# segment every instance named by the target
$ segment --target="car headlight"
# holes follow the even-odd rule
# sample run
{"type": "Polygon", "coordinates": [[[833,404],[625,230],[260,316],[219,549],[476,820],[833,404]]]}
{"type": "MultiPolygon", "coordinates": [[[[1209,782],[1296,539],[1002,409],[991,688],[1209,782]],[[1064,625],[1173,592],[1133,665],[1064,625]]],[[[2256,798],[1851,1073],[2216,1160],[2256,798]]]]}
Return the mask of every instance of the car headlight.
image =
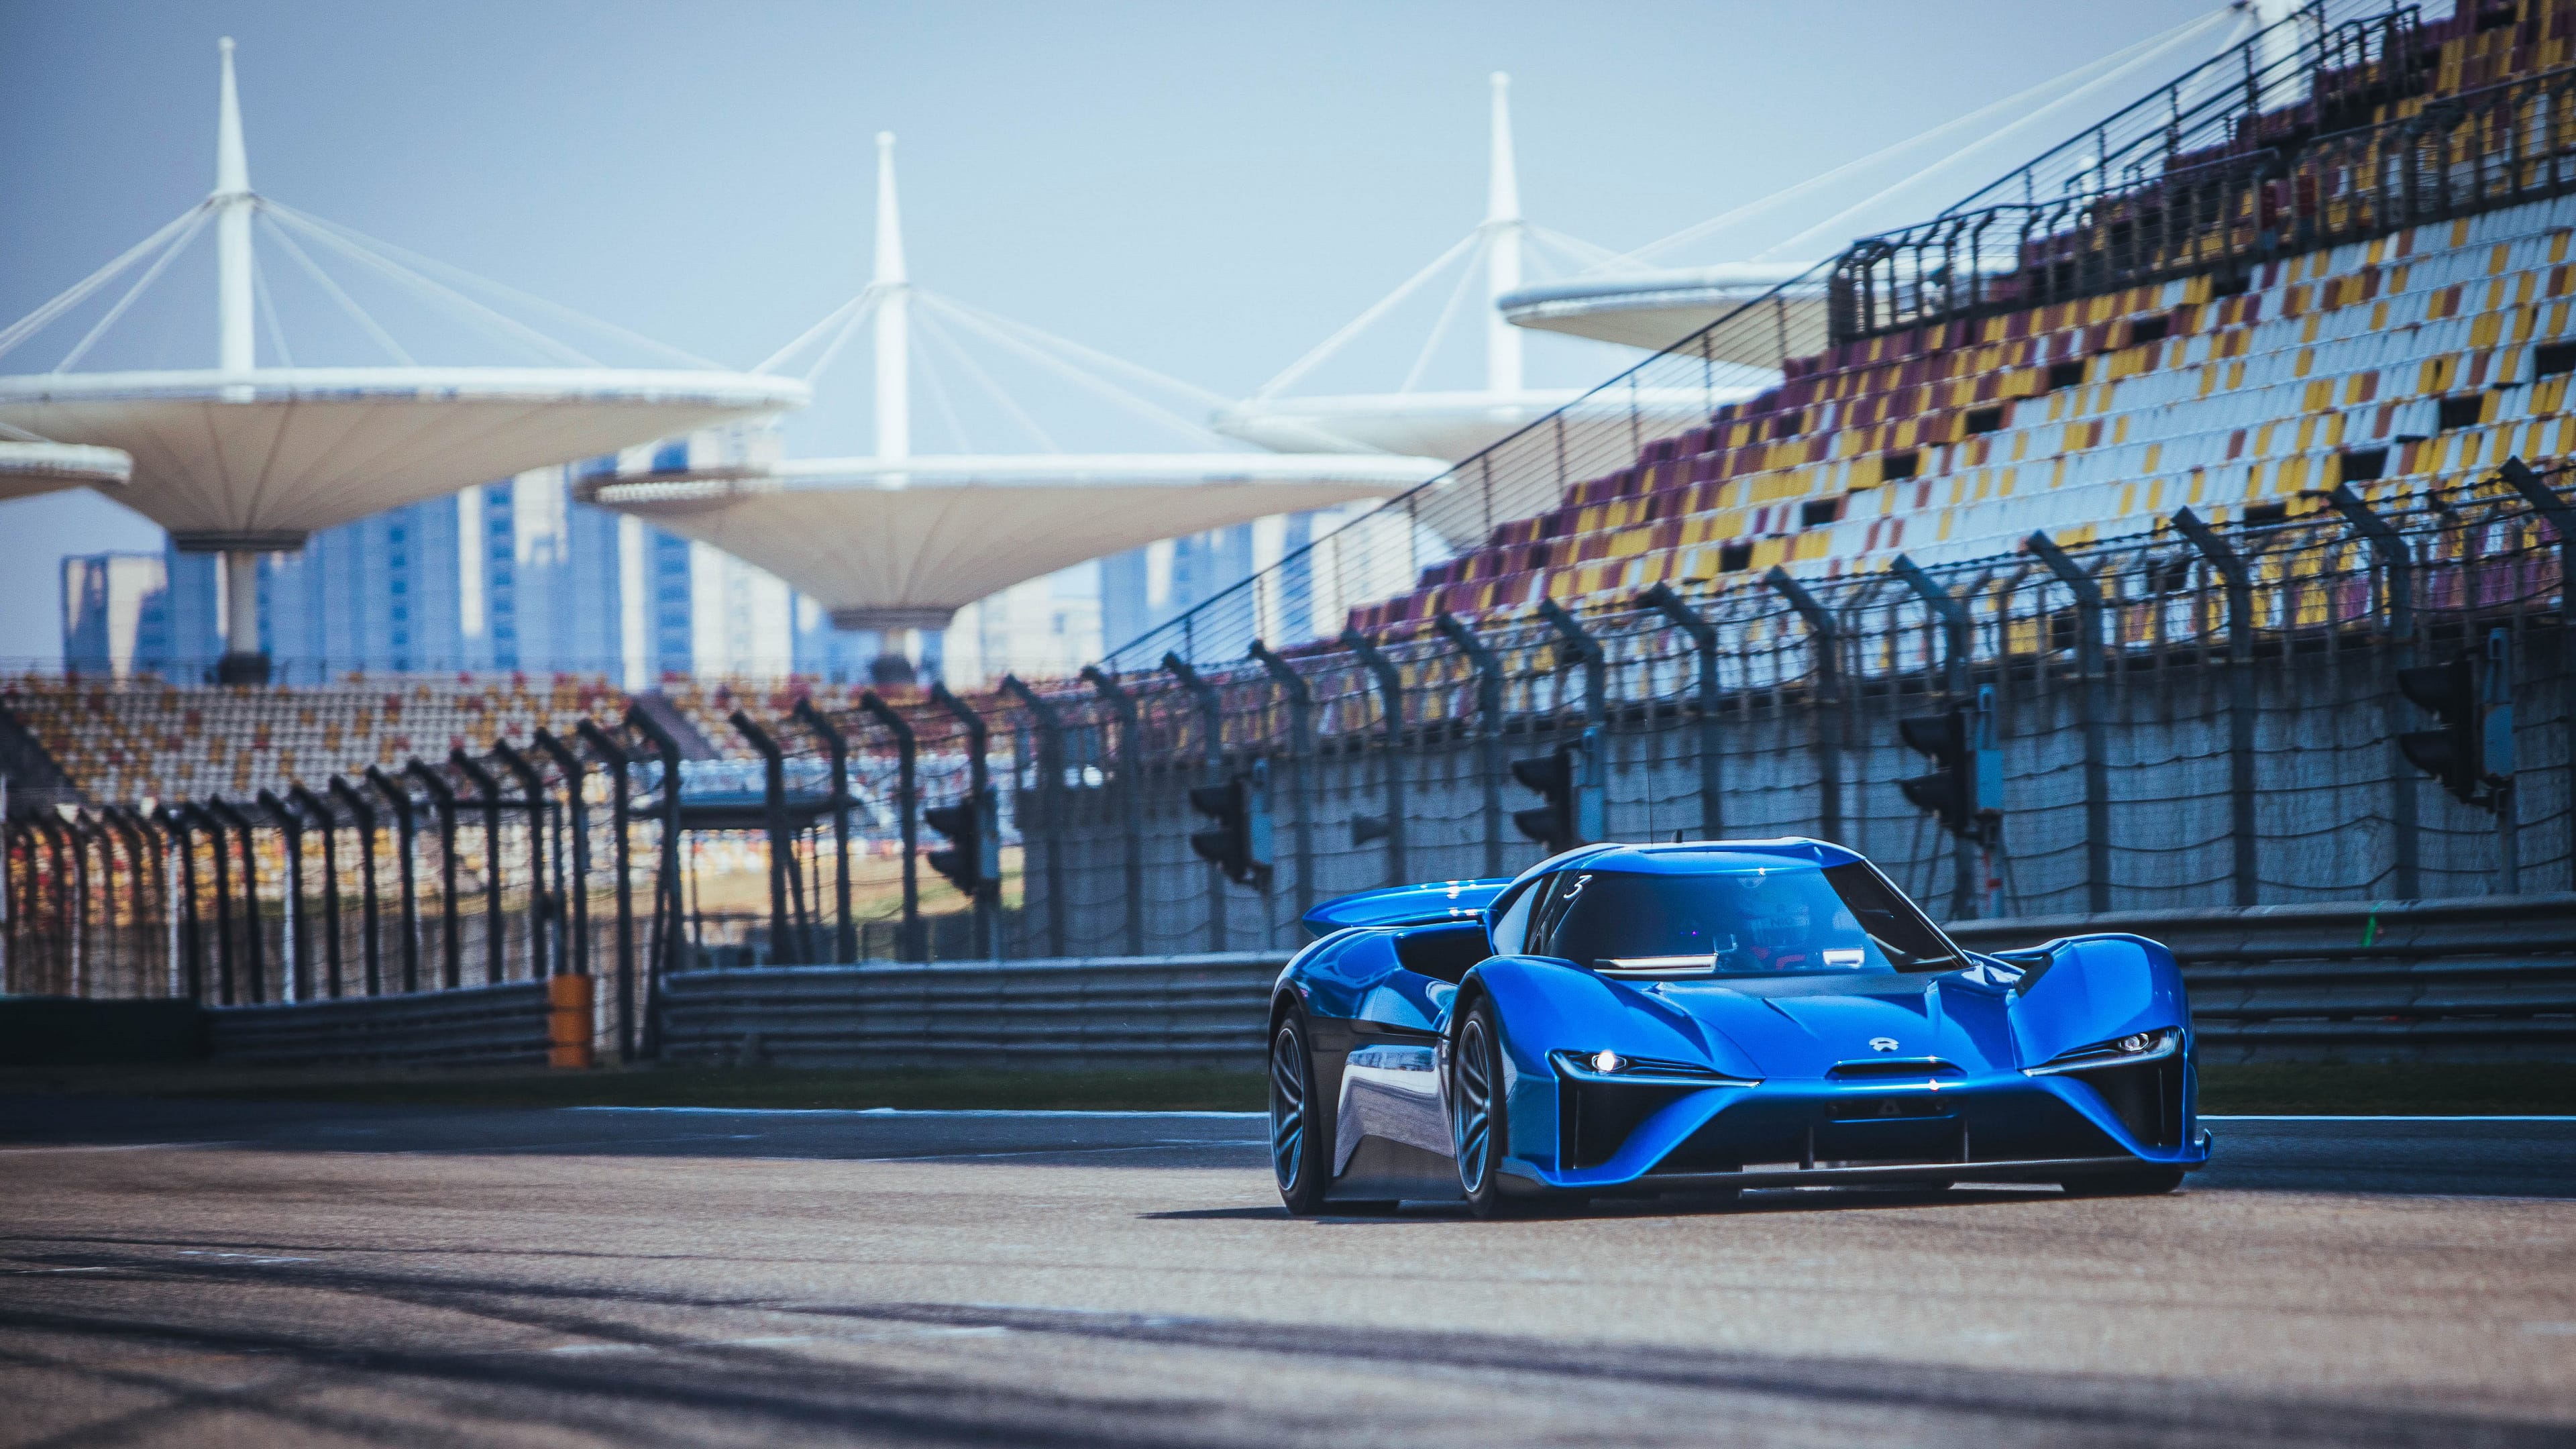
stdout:
{"type": "Polygon", "coordinates": [[[2124,1066],[2170,1057],[2178,1051],[2182,1040],[2181,1029],[2171,1027],[2129,1034],[2064,1053],[2043,1064],[2022,1069],[2026,1075],[2037,1076],[2124,1066]]]}
{"type": "Polygon", "coordinates": [[[1732,1076],[1709,1066],[1665,1060],[1629,1057],[1614,1050],[1605,1049],[1594,1051],[1558,1050],[1550,1058],[1562,1076],[1581,1082],[1705,1086],[1730,1085],[1752,1085],[1757,1080],[1732,1076]]]}

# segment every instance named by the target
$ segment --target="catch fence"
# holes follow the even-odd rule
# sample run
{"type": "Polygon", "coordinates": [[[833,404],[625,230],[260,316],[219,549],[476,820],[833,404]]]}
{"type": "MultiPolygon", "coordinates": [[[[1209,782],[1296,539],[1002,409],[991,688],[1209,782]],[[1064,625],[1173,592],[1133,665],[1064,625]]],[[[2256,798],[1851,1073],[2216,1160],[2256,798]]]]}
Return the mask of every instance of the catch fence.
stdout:
{"type": "Polygon", "coordinates": [[[568,972],[600,975],[599,1045],[649,1053],[657,980],[686,968],[848,962],[1149,956],[1291,949],[1315,900],[1388,883],[1510,874],[1546,852],[1512,817],[1541,804],[1511,768],[1590,737],[1601,804],[1595,839],[1818,836],[1863,849],[1946,919],[2528,893],[2568,888],[2570,691],[2564,480],[2513,466],[2384,516],[2343,488],[2300,500],[2298,515],[2208,527],[2184,512],[2133,538],[2062,550],[2038,535],[2015,553],[1803,584],[1777,573],[1481,621],[1442,616],[1223,663],[1186,660],[977,696],[787,684],[698,706],[702,730],[651,702],[524,741],[243,798],[20,810],[7,823],[8,991],[250,1004],[481,986],[568,972]],[[2408,761],[2397,738],[2441,723],[2399,689],[2398,674],[2471,655],[2511,710],[2509,784],[2467,804],[2408,761]],[[1900,788],[1934,763],[1906,745],[1901,724],[1958,710],[1984,722],[1993,812],[1955,836],[1900,788]],[[1238,780],[1269,816],[1267,859],[1228,876],[1189,843],[1217,824],[1190,796],[1238,780]]]}

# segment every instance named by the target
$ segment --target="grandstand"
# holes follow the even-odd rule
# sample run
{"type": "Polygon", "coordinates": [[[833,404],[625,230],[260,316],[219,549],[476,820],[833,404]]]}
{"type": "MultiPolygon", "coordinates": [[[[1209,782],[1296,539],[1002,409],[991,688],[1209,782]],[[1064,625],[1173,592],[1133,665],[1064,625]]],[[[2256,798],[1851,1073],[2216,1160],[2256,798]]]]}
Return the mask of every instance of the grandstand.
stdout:
{"type": "Polygon", "coordinates": [[[625,709],[625,698],[600,677],[560,675],[534,685],[523,676],[434,680],[409,675],[291,690],[252,687],[184,688],[149,679],[115,682],[29,675],[0,682],[0,709],[42,749],[78,798],[99,806],[129,806],[219,794],[246,801],[265,789],[283,793],[300,784],[319,791],[334,775],[359,777],[370,765],[394,771],[415,756],[438,762],[459,746],[477,754],[504,740],[523,743],[540,727],[565,735],[581,717],[615,718],[625,709]]]}
{"type": "Polygon", "coordinates": [[[2566,455],[2567,378],[2576,368],[2569,244],[2576,206],[2576,8],[2557,0],[2465,5],[2451,16],[2320,0],[1923,224],[1867,239],[1384,509],[1379,516],[1112,654],[1137,667],[1176,647],[1197,663],[1228,663],[1259,636],[1290,571],[1412,577],[1413,586],[1348,613],[1360,631],[1426,635],[1439,613],[1504,620],[1530,617],[1541,603],[1622,602],[1659,582],[1702,599],[1763,580],[1775,565],[1805,580],[1880,573],[1900,554],[1930,565],[2012,552],[2034,531],[2067,546],[2152,532],[2179,506],[2220,522],[2263,524],[2315,512],[2339,483],[2387,511],[2446,496],[2511,454],[2541,462],[2566,455]],[[1774,386],[1728,401],[1724,363],[1758,341],[1786,357],[1774,386]],[[1694,386],[1709,397],[1704,423],[1667,433],[1651,408],[1622,403],[1694,386]],[[1821,291],[1821,309],[1773,305],[1821,291]]]}
{"type": "Polygon", "coordinates": [[[1833,344],[1787,363],[1780,386],[1716,409],[1708,424],[1646,444],[1628,464],[1568,487],[1555,507],[1496,526],[1478,546],[1424,568],[1413,591],[1352,612],[1359,629],[1421,627],[1440,612],[1493,615],[1664,584],[1726,589],[1780,566],[1809,577],[1879,570],[1900,553],[1930,563],[2004,552],[2036,529],[2068,546],[2148,530],[2181,505],[2216,520],[2263,521],[2314,511],[2338,483],[2389,509],[2454,492],[2507,457],[2554,458],[2569,454],[2567,381],[2576,371],[2576,268],[2569,267],[2576,184],[2576,70],[2565,66],[2576,7],[2467,9],[2343,78],[2345,93],[2392,93],[2355,129],[2320,135],[2321,99],[2262,117],[2232,154],[2182,153],[2172,172],[2129,191],[2044,207],[1996,207],[1859,243],[1832,271],[1833,344]],[[1981,231],[2008,234],[2002,267],[1981,266],[1981,231]],[[2159,274],[2132,285],[2088,285],[2089,277],[2159,274]],[[2352,239],[2302,250],[2300,234],[2352,239]],[[2035,224],[2055,214],[2077,219],[2062,231],[2035,224]]]}

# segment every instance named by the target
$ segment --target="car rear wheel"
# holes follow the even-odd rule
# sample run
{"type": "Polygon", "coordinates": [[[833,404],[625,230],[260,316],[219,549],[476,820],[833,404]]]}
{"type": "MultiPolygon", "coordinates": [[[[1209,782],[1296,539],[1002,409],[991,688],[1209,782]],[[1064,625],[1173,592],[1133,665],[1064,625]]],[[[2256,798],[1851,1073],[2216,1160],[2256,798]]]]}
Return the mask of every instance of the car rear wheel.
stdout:
{"type": "Polygon", "coordinates": [[[1270,1144],[1274,1173],[1284,1204],[1293,1215],[1312,1215],[1322,1210],[1329,1171],[1329,1109],[1315,1089],[1316,1071],[1302,1020],[1293,1010],[1279,1021],[1272,1040],[1269,1082],[1270,1144]]]}
{"type": "Polygon", "coordinates": [[[2171,1193],[2181,1186],[2185,1173],[2181,1168],[2146,1168],[2067,1179],[2061,1184],[2067,1196],[2092,1197],[2161,1195],[2171,1193]]]}

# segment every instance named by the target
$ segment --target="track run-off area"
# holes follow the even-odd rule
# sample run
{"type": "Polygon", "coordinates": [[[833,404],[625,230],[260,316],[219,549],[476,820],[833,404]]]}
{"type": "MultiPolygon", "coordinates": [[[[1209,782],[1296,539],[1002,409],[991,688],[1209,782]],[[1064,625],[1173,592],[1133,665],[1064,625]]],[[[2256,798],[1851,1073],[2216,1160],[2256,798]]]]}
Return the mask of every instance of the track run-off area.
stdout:
{"type": "Polygon", "coordinates": [[[386,1444],[1723,1445],[2568,1445],[2576,1426],[2576,1118],[2212,1118],[2217,1160],[2172,1197],[2103,1200],[1968,1184],[1941,1194],[1762,1192],[1732,1205],[1639,1200],[1575,1216],[1493,1223],[1426,1206],[1386,1218],[1288,1219],[1276,1203],[1256,1116],[437,1108],[0,1096],[0,1442],[11,1446],[386,1444]]]}

